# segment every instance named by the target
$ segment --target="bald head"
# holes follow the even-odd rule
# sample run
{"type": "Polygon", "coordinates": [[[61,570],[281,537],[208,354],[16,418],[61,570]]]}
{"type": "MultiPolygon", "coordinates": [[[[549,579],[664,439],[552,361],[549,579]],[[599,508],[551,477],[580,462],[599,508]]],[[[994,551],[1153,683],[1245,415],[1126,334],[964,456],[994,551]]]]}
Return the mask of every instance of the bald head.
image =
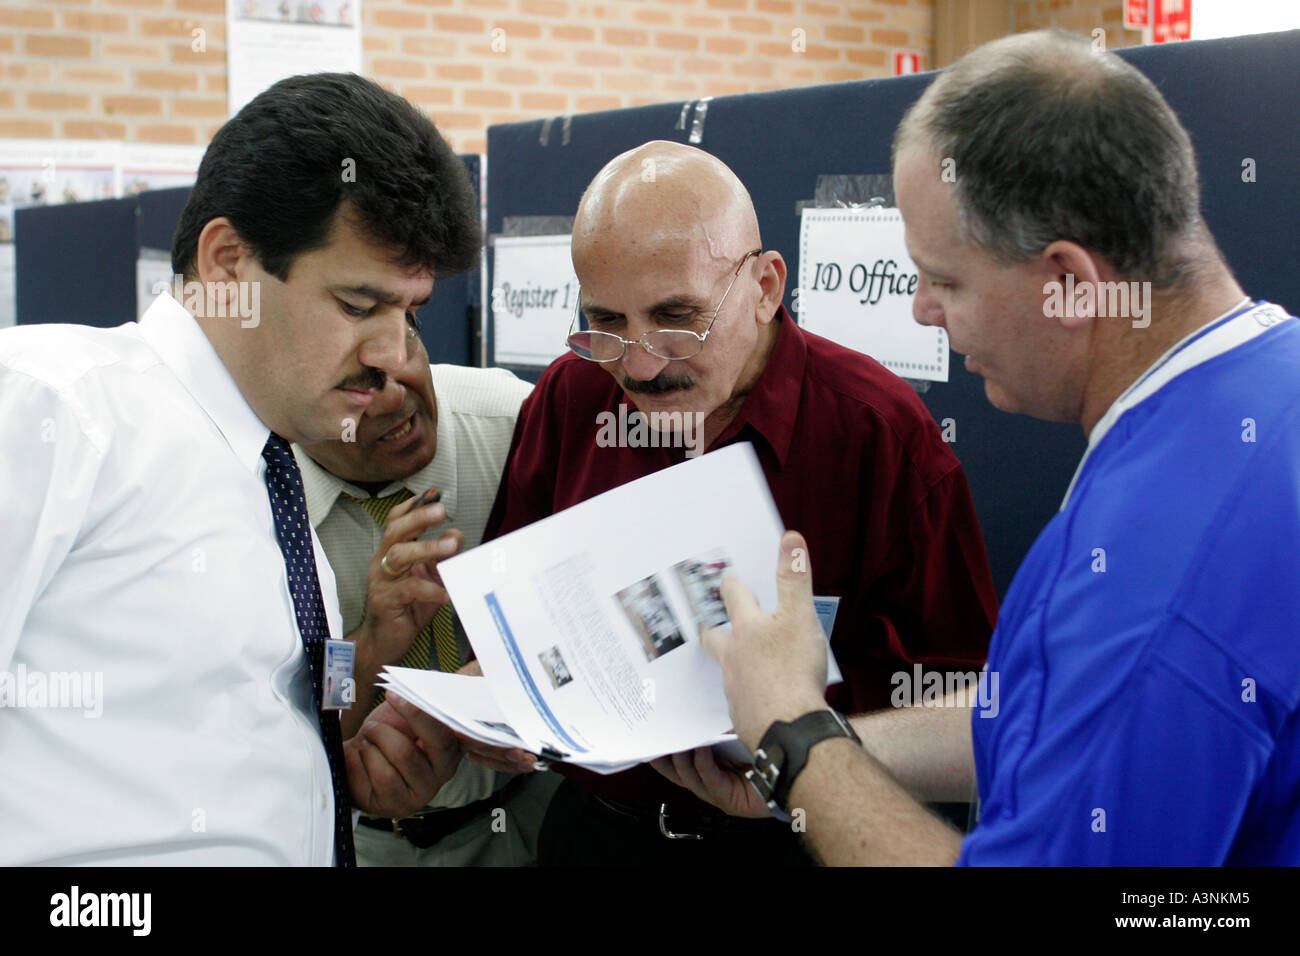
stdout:
{"type": "Polygon", "coordinates": [[[625,343],[620,357],[603,360],[601,367],[613,377],[640,412],[652,416],[693,415],[703,419],[703,447],[707,447],[730,422],[761,373],[775,342],[786,274],[785,263],[775,249],[763,253],[754,205],[744,186],[726,164],[698,149],[671,142],[651,142],[617,156],[600,171],[583,196],[574,220],[572,259],[580,285],[578,303],[588,332],[616,336],[625,343]]]}
{"type": "Polygon", "coordinates": [[[758,223],[750,195],[735,174],[717,158],[695,147],[655,140],[615,157],[598,173],[582,197],[575,220],[573,236],[573,254],[576,267],[596,249],[617,247],[624,253],[637,256],[655,256],[694,243],[704,248],[710,261],[734,262],[748,251],[761,246],[758,223]]]}

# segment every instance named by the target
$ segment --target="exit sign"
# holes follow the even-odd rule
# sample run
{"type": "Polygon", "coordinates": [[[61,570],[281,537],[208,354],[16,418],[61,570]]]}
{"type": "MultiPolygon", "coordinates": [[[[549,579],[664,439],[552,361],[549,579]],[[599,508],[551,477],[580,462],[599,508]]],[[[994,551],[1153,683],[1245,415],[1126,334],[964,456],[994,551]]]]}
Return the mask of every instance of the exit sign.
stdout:
{"type": "Polygon", "coordinates": [[[1154,7],[1153,24],[1153,40],[1158,43],[1188,40],[1191,34],[1191,0],[1153,0],[1154,7]]]}
{"type": "Polygon", "coordinates": [[[1142,29],[1150,25],[1149,8],[1150,0],[1125,0],[1125,28],[1133,30],[1142,29]]]}
{"type": "Polygon", "coordinates": [[[912,74],[920,72],[921,66],[920,52],[911,51],[895,51],[893,60],[894,70],[894,75],[898,76],[912,74]]]}

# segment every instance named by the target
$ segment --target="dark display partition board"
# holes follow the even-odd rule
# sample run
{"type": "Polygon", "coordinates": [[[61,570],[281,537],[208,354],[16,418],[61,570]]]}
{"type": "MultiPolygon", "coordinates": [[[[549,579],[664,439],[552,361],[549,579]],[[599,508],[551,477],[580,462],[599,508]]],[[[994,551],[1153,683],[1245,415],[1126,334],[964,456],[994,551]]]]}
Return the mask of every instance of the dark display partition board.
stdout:
{"type": "MultiPolygon", "coordinates": [[[[1205,217],[1242,285],[1251,294],[1300,310],[1300,269],[1295,266],[1299,217],[1300,91],[1295,65],[1300,62],[1300,30],[1287,33],[1137,48],[1118,52],[1153,79],[1190,131],[1200,165],[1205,217]],[[1255,182],[1243,182],[1244,160],[1254,159],[1255,182]]],[[[813,198],[818,175],[888,173],[891,138],[900,117],[932,79],[931,74],[717,98],[709,103],[700,145],[725,161],[751,190],[767,248],[780,250],[792,270],[785,303],[790,307],[798,263],[798,201],[813,198]]],[[[957,427],[954,448],[968,474],[1000,594],[1038,532],[1056,511],[1085,445],[1077,426],[1047,423],[1002,413],[987,403],[981,379],[965,371],[959,358],[951,364],[951,381],[933,385],[922,397],[937,421],[951,418],[957,427]]],[[[687,141],[695,114],[680,102],[570,117],[567,121],[532,121],[488,128],[488,232],[500,234],[506,216],[572,216],[585,185],[611,157],[651,139],[687,141]]],[[[516,370],[535,381],[540,369],[516,370]]]]}
{"type": "Polygon", "coordinates": [[[139,205],[137,239],[140,247],[170,252],[180,217],[190,193],[190,186],[178,187],[144,192],[138,195],[139,205]]]}
{"type": "Polygon", "coordinates": [[[21,208],[15,214],[16,311],[18,324],[49,323],[75,323],[107,328],[136,320],[136,225],[137,199],[132,198],[21,208]]]}

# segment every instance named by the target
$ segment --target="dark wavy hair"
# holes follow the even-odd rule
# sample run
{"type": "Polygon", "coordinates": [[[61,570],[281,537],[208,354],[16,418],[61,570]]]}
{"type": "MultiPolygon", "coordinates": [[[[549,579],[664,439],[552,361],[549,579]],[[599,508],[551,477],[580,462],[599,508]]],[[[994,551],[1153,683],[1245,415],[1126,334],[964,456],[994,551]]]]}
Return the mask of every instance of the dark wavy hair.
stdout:
{"type": "Polygon", "coordinates": [[[407,100],[356,74],[322,73],[286,78],[260,94],[221,127],[207,149],[172,244],[172,271],[192,276],[200,232],[211,219],[226,216],[267,272],[285,281],[298,254],[326,246],[335,214],[344,202],[373,242],[392,251],[394,261],[405,267],[426,267],[441,277],[476,265],[481,243],[479,209],[464,167],[429,119],[407,100]]]}

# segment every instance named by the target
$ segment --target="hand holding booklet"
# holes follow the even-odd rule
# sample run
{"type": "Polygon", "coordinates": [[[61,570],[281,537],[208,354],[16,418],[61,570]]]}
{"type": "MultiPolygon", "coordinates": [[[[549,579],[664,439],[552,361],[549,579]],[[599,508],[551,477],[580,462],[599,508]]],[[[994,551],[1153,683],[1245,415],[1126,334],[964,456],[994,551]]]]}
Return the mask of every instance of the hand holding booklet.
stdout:
{"type": "MultiPolygon", "coordinates": [[[[752,446],[737,443],[634,481],[439,564],[439,571],[483,671],[483,678],[388,666],[383,673],[384,686],[464,735],[497,746],[524,750],[602,773],[614,773],[670,753],[734,741],[719,667],[700,644],[701,629],[730,626],[719,591],[723,573],[735,576],[751,590],[764,611],[776,609],[776,560],[783,527],[752,446]]],[[[833,657],[829,659],[830,683],[841,679],[833,657]]]]}

